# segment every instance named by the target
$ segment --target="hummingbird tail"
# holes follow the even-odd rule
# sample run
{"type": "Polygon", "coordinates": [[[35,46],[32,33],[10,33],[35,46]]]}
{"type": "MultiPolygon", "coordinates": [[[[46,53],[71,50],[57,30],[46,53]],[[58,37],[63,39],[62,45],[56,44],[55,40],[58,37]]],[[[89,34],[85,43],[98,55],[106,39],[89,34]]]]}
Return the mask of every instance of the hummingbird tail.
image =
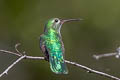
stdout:
{"type": "Polygon", "coordinates": [[[53,55],[55,56],[51,56],[49,57],[50,67],[53,72],[57,74],[68,74],[68,70],[65,62],[62,55],[61,57],[59,56],[58,58],[58,55],[53,55]]]}

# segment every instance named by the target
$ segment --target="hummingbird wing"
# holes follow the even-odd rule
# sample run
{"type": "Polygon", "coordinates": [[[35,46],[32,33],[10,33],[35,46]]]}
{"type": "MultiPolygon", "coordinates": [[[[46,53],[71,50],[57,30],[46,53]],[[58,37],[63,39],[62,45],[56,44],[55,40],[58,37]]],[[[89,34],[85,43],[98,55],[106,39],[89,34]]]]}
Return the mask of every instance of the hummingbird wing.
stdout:
{"type": "Polygon", "coordinates": [[[64,46],[62,42],[61,44],[61,41],[56,42],[58,41],[53,42],[55,41],[51,42],[46,42],[48,43],[47,46],[48,51],[49,55],[49,57],[50,67],[53,72],[57,74],[67,74],[68,72],[68,70],[66,64],[64,60],[64,46]]]}
{"type": "Polygon", "coordinates": [[[58,74],[67,74],[68,72],[68,70],[65,62],[63,56],[64,58],[64,46],[62,41],[61,40],[59,41],[60,40],[55,40],[55,43],[54,40],[50,40],[50,37],[49,39],[45,38],[45,35],[44,34],[40,36],[40,47],[42,51],[45,55],[45,58],[48,62],[49,60],[51,70],[55,73],[58,74]]]}
{"type": "Polygon", "coordinates": [[[46,47],[45,44],[44,37],[43,39],[44,34],[43,34],[41,35],[40,36],[40,48],[44,54],[45,56],[45,60],[49,61],[49,55],[46,47]]]}

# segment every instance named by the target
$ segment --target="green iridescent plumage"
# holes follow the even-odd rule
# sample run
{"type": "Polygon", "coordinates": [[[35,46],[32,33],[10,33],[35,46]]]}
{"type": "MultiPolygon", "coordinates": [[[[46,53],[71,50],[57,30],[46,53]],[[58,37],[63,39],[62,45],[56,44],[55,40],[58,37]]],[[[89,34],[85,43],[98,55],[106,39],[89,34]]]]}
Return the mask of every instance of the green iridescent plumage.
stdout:
{"type": "Polygon", "coordinates": [[[68,68],[67,70],[66,64],[64,60],[64,46],[62,40],[62,38],[60,32],[61,27],[63,23],[69,21],[73,20],[77,20],[78,19],[63,20],[61,20],[57,18],[53,18],[49,20],[48,21],[45,26],[44,32],[45,33],[41,35],[40,38],[40,47],[44,54],[45,54],[45,58],[48,62],[49,60],[51,70],[55,73],[58,74],[67,74],[68,72],[68,68]]]}

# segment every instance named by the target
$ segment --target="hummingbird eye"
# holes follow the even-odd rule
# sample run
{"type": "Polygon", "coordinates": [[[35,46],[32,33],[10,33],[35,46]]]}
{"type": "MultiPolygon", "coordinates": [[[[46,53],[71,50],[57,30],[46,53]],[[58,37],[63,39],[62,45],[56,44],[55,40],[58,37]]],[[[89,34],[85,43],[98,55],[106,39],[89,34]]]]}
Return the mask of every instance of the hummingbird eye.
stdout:
{"type": "Polygon", "coordinates": [[[56,24],[58,21],[58,19],[55,19],[56,24]]]}

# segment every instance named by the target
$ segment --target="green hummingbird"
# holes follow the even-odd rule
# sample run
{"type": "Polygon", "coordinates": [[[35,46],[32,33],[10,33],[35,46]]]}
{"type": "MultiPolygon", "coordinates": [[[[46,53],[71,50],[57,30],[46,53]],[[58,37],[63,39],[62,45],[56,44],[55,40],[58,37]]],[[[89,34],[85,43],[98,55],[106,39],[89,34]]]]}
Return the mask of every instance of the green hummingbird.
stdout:
{"type": "Polygon", "coordinates": [[[64,45],[62,39],[62,37],[60,31],[63,23],[71,21],[78,21],[82,19],[66,19],[52,18],[53,19],[49,19],[45,25],[44,29],[44,33],[40,36],[40,47],[45,56],[45,60],[46,60],[50,63],[50,67],[53,72],[57,74],[68,74],[68,70],[66,64],[64,60],[64,51],[65,53],[64,45]]]}

